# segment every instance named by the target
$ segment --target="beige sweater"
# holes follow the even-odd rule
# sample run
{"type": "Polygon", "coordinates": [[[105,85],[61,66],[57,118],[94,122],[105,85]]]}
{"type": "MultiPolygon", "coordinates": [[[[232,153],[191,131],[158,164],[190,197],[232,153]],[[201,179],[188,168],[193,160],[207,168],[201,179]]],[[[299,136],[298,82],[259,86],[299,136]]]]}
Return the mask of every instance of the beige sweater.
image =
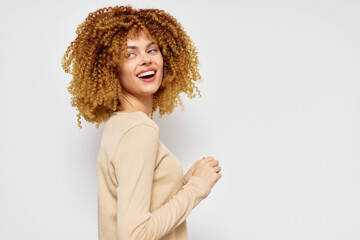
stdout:
{"type": "Polygon", "coordinates": [[[105,124],[98,157],[98,228],[100,240],[148,240],[152,239],[171,240],[184,240],[188,239],[186,219],[194,207],[210,193],[211,187],[205,180],[193,175],[186,184],[184,177],[183,168],[177,159],[159,139],[159,129],[157,124],[142,111],[135,112],[115,112],[105,124]]]}

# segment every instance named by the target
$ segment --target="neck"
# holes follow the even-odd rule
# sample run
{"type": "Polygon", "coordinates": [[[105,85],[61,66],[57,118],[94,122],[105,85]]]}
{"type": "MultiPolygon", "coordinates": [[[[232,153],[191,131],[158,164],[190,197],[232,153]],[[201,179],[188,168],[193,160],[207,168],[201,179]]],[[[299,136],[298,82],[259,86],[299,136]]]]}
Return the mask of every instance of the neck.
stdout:
{"type": "Polygon", "coordinates": [[[150,119],[152,116],[153,97],[152,95],[146,96],[134,96],[130,94],[127,94],[123,93],[123,97],[124,101],[122,102],[120,107],[120,111],[129,112],[137,111],[141,111],[148,115],[150,119]]]}

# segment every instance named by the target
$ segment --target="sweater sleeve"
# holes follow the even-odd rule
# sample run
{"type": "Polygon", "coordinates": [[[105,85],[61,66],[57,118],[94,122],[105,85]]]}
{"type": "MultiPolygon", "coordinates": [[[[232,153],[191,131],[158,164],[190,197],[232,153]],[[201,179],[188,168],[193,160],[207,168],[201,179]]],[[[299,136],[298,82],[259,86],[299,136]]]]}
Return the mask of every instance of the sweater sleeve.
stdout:
{"type": "Polygon", "coordinates": [[[182,179],[182,185],[185,185],[187,183],[185,179],[185,174],[182,179]]]}
{"type": "Polygon", "coordinates": [[[194,176],[190,178],[187,184],[183,185],[180,191],[164,204],[152,212],[150,212],[150,206],[153,178],[158,147],[159,142],[158,137],[158,130],[151,125],[141,124],[133,127],[126,132],[117,147],[114,158],[116,178],[118,182],[117,193],[117,222],[118,240],[124,240],[141,239],[148,240],[159,239],[174,229],[182,223],[190,213],[194,207],[210,193],[211,189],[210,185],[201,178],[194,176]]]}

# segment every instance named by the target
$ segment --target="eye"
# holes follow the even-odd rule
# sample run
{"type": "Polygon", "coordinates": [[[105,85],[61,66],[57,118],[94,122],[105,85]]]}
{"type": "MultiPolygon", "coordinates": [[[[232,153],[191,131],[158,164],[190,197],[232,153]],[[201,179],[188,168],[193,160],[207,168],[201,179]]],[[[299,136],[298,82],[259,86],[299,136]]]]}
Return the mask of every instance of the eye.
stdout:
{"type": "Polygon", "coordinates": [[[150,53],[158,52],[157,51],[157,49],[151,49],[147,52],[150,53]]]}
{"type": "Polygon", "coordinates": [[[127,58],[131,58],[135,56],[135,53],[128,53],[127,58]]]}

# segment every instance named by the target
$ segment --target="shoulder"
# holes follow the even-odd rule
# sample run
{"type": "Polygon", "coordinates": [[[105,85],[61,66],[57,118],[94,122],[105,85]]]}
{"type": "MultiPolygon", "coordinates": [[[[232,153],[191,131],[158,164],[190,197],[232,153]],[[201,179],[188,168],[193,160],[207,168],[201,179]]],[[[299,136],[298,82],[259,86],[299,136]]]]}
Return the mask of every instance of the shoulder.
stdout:
{"type": "Polygon", "coordinates": [[[145,141],[148,142],[156,142],[159,138],[159,129],[157,124],[143,112],[115,113],[111,114],[109,120],[105,124],[101,140],[100,148],[102,148],[106,151],[110,153],[114,151],[114,150],[120,143],[125,146],[125,145],[134,144],[145,141]],[[125,141],[128,144],[124,144],[125,141]]]}
{"type": "Polygon", "coordinates": [[[159,134],[159,128],[157,124],[143,112],[125,112],[121,113],[115,112],[111,114],[109,119],[106,123],[104,127],[103,134],[102,138],[104,142],[111,145],[110,142],[118,142],[122,138],[130,134],[139,136],[145,135],[154,134],[157,138],[159,134]]]}
{"type": "Polygon", "coordinates": [[[123,113],[116,112],[112,113],[109,119],[106,123],[104,129],[104,131],[108,129],[111,129],[111,131],[124,132],[128,131],[133,128],[139,126],[143,126],[143,127],[147,126],[153,128],[158,132],[159,128],[157,124],[143,112],[138,111],[136,112],[121,112],[123,113]]]}

